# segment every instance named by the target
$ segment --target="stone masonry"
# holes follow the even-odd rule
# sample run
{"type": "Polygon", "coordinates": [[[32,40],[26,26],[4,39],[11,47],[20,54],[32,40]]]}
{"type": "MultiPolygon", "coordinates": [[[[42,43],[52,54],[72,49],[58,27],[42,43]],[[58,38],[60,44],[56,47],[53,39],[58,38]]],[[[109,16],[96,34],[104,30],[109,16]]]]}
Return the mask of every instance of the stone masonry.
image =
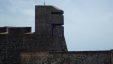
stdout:
{"type": "Polygon", "coordinates": [[[39,6],[35,6],[35,32],[31,32],[31,27],[0,27],[0,64],[113,64],[113,50],[99,51],[68,51],[67,48],[64,36],[64,29],[63,24],[64,26],[63,10],[56,8],[57,7],[46,5],[48,6],[37,5],[39,6]]]}
{"type": "Polygon", "coordinates": [[[62,52],[34,52],[30,53],[32,52],[27,52],[26,54],[26,52],[21,54],[21,59],[22,57],[21,62],[21,64],[112,64],[112,60],[111,60],[113,57],[111,57],[111,51],[107,50],[109,51],[76,51],[62,52]]]}
{"type": "Polygon", "coordinates": [[[0,27],[0,64],[16,64],[20,63],[20,53],[23,52],[27,51],[31,52],[38,51],[67,51],[67,47],[65,42],[64,33],[64,29],[62,25],[63,25],[63,11],[52,6],[36,6],[35,9],[35,33],[31,32],[31,27],[0,27]]]}

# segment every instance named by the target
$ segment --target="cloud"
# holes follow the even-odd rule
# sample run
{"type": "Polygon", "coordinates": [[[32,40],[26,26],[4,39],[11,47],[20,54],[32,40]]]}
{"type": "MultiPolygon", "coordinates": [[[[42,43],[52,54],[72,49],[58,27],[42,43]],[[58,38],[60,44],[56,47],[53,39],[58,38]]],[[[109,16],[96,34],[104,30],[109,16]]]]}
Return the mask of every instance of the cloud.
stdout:
{"type": "Polygon", "coordinates": [[[0,6],[1,7],[0,12],[1,15],[0,16],[1,19],[0,20],[1,23],[0,26],[10,25],[11,26],[33,26],[34,25],[33,21],[34,23],[34,15],[35,11],[34,10],[34,6],[33,2],[30,1],[32,0],[9,0],[5,1],[3,0],[0,2],[5,4],[0,4],[3,6],[0,6]]]}

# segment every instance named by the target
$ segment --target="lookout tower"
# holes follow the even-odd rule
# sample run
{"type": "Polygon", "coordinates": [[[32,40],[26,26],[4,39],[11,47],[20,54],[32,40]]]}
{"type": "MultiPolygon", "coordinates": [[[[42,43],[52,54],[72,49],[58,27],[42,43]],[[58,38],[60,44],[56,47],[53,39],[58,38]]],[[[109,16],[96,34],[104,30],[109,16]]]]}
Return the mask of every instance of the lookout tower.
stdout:
{"type": "MultiPolygon", "coordinates": [[[[61,25],[64,25],[64,21],[63,12],[64,14],[63,10],[61,10],[53,6],[47,6],[43,5],[45,6],[35,6],[35,33],[37,37],[35,38],[38,40],[40,39],[40,46],[45,46],[44,48],[49,50],[52,51],[67,51],[67,48],[64,36],[64,27],[61,25]]],[[[36,42],[38,43],[38,41],[36,42]]]]}

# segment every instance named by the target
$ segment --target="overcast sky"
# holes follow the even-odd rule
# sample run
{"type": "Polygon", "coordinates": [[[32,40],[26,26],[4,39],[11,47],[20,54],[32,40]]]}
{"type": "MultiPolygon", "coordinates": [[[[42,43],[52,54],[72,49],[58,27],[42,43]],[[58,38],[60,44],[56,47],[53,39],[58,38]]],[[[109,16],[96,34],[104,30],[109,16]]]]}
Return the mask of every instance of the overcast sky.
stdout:
{"type": "MultiPolygon", "coordinates": [[[[46,0],[46,5],[52,5],[56,6],[61,9],[64,10],[65,26],[64,24],[65,30],[65,37],[68,48],[70,51],[74,51],[91,50],[108,50],[113,49],[113,0],[50,0],[46,0]]],[[[35,8],[34,10],[35,5],[43,5],[43,0],[0,0],[0,26],[29,26],[33,27],[33,31],[34,30],[34,26],[35,18],[34,16],[35,12],[35,8]]]]}

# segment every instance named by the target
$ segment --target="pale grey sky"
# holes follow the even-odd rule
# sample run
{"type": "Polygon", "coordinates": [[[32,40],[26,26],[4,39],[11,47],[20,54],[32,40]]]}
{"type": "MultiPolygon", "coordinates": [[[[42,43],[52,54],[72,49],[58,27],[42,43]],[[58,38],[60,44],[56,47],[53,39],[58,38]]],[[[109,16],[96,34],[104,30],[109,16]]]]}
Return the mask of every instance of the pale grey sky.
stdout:
{"type": "MultiPolygon", "coordinates": [[[[65,30],[65,38],[67,43],[68,49],[72,51],[77,50],[75,51],[82,50],[108,50],[113,49],[113,0],[50,0],[46,0],[46,5],[52,5],[56,6],[61,9],[64,10],[65,26],[64,24],[65,30]]],[[[34,31],[34,21],[35,23],[34,16],[35,12],[34,8],[36,4],[39,5],[43,5],[43,0],[0,0],[0,26],[32,26],[34,31]]]]}

